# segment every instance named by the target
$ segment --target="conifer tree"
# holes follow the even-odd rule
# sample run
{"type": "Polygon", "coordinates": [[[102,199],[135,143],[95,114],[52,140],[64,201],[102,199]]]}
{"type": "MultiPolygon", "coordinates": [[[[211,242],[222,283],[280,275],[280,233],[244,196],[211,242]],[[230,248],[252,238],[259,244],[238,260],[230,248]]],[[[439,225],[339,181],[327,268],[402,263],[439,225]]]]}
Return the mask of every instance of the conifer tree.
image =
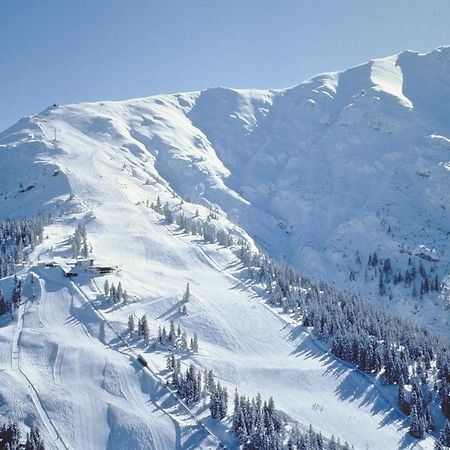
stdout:
{"type": "Polygon", "coordinates": [[[425,426],[423,418],[418,414],[417,407],[414,405],[412,405],[411,409],[409,433],[414,437],[419,438],[423,438],[425,433],[425,426]]]}
{"type": "Polygon", "coordinates": [[[122,300],[123,296],[123,290],[120,280],[117,287],[116,298],[116,302],[118,302],[122,300]]]}
{"type": "Polygon", "coordinates": [[[176,345],[177,337],[175,329],[175,326],[173,321],[170,321],[170,322],[169,341],[171,345],[175,347],[176,345]]]}
{"type": "Polygon", "coordinates": [[[134,333],[135,329],[135,323],[133,314],[130,313],[128,317],[128,326],[127,324],[129,334],[131,335],[134,333]]]}
{"type": "Polygon", "coordinates": [[[194,331],[194,335],[191,339],[190,346],[191,349],[194,353],[198,353],[198,340],[197,335],[194,331]]]}
{"type": "Polygon", "coordinates": [[[112,284],[109,291],[109,300],[111,303],[115,303],[116,301],[116,288],[113,282],[112,284]]]}
{"type": "Polygon", "coordinates": [[[183,302],[185,303],[189,302],[190,298],[190,286],[189,281],[186,285],[185,291],[183,297],[183,302]]]}
{"type": "Polygon", "coordinates": [[[181,338],[180,347],[184,349],[187,349],[188,347],[187,336],[185,332],[183,332],[181,338]]]}
{"type": "Polygon", "coordinates": [[[108,297],[110,293],[110,288],[108,279],[106,279],[104,285],[104,292],[106,297],[108,297]]]}
{"type": "Polygon", "coordinates": [[[173,214],[168,204],[168,202],[167,201],[164,207],[164,215],[166,220],[168,224],[173,224],[174,221],[173,214]]]}
{"type": "Polygon", "coordinates": [[[147,318],[145,314],[144,314],[139,321],[138,328],[138,334],[142,336],[144,339],[145,343],[147,343],[149,336],[149,330],[147,318]]]}
{"type": "Polygon", "coordinates": [[[45,447],[43,438],[37,425],[33,424],[31,427],[30,432],[27,436],[27,439],[25,445],[25,450],[45,450],[45,447]]]}
{"type": "Polygon", "coordinates": [[[159,195],[157,198],[156,207],[156,211],[160,213],[162,209],[162,206],[161,201],[159,195]]]}
{"type": "Polygon", "coordinates": [[[0,289],[0,315],[1,315],[5,314],[8,310],[8,306],[3,295],[2,291],[0,289]]]}
{"type": "Polygon", "coordinates": [[[439,441],[441,444],[447,447],[450,447],[450,422],[447,420],[445,425],[443,429],[440,434],[439,441]]]}
{"type": "Polygon", "coordinates": [[[175,370],[174,369],[173,359],[173,355],[167,355],[166,358],[166,370],[171,371],[175,370]]]}
{"type": "Polygon", "coordinates": [[[400,409],[405,415],[409,415],[411,411],[410,410],[410,406],[408,400],[407,400],[403,384],[399,384],[398,389],[398,401],[400,409]]]}

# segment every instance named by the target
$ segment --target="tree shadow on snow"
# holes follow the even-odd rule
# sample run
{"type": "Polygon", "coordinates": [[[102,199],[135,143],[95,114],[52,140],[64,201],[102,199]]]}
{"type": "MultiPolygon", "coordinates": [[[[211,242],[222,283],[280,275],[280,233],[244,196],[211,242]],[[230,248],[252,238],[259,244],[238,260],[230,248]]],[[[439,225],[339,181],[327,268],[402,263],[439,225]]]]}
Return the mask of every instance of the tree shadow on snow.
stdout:
{"type": "Polygon", "coordinates": [[[379,423],[379,428],[391,425],[395,423],[397,427],[401,427],[405,426],[405,418],[390,402],[378,388],[374,385],[362,374],[355,370],[353,370],[344,378],[336,389],[336,394],[341,401],[357,402],[358,407],[368,408],[372,416],[381,415],[382,417],[379,423]]]}
{"type": "Polygon", "coordinates": [[[323,376],[341,380],[336,388],[335,394],[341,401],[356,402],[359,407],[363,407],[369,409],[372,415],[380,415],[381,419],[379,423],[379,428],[394,424],[400,427],[404,426],[404,416],[399,412],[376,386],[370,381],[370,375],[361,373],[351,364],[338,359],[320,347],[311,335],[304,335],[304,328],[300,326],[294,328],[290,333],[288,338],[292,341],[301,340],[293,353],[297,357],[302,357],[306,359],[315,359],[319,361],[324,368],[323,376]]]}
{"type": "Polygon", "coordinates": [[[421,448],[420,445],[420,441],[419,441],[414,438],[408,433],[405,432],[403,438],[399,441],[398,446],[398,450],[409,449],[421,448]]]}
{"type": "Polygon", "coordinates": [[[180,415],[185,415],[186,411],[180,405],[175,397],[173,389],[168,390],[168,386],[165,386],[152,375],[145,370],[140,363],[133,360],[130,364],[138,374],[140,379],[142,392],[146,393],[149,397],[147,403],[149,408],[154,411],[158,411],[164,414],[171,412],[169,416],[173,423],[176,431],[176,449],[188,450],[192,450],[200,448],[207,435],[204,429],[195,424],[186,426],[181,429],[178,423],[174,418],[180,415]]]}
{"type": "Polygon", "coordinates": [[[173,318],[178,315],[182,315],[179,312],[179,311],[185,303],[183,300],[179,300],[174,304],[170,307],[163,313],[158,316],[157,319],[166,319],[173,318]]]}
{"type": "Polygon", "coordinates": [[[195,450],[200,448],[204,445],[205,437],[205,431],[197,425],[196,428],[195,426],[196,431],[192,432],[193,427],[186,428],[181,435],[187,436],[187,439],[181,444],[179,448],[183,450],[195,450]]]}
{"type": "Polygon", "coordinates": [[[240,260],[238,259],[234,260],[236,261],[231,262],[226,265],[226,269],[232,269],[236,268],[240,266],[242,267],[242,264],[240,260]]]}
{"type": "MultiPolygon", "coordinates": [[[[232,287],[228,289],[230,290],[234,290],[238,289],[242,291],[245,291],[249,289],[252,284],[252,281],[250,280],[241,280],[232,287]]],[[[258,296],[255,293],[254,297],[258,296]]]]}
{"type": "Polygon", "coordinates": [[[295,342],[296,341],[300,341],[297,347],[290,353],[298,357],[302,357],[306,359],[316,359],[320,361],[325,365],[331,364],[334,359],[328,354],[318,347],[315,343],[312,337],[304,332],[304,326],[298,326],[293,328],[287,336],[288,340],[295,342]]]}

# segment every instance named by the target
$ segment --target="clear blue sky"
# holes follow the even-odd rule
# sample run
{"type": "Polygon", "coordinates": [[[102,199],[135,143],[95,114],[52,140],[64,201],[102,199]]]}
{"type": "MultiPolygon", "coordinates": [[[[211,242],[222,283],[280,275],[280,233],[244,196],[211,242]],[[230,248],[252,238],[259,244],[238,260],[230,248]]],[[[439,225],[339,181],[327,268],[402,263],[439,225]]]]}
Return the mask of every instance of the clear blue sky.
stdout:
{"type": "Polygon", "coordinates": [[[39,112],[50,104],[137,97],[155,94],[195,90],[216,86],[268,88],[288,87],[320,72],[342,69],[375,58],[409,49],[427,51],[441,45],[450,44],[450,0],[382,0],[378,1],[342,0],[88,0],[0,0],[0,131],[12,124],[22,116],[39,112]]]}

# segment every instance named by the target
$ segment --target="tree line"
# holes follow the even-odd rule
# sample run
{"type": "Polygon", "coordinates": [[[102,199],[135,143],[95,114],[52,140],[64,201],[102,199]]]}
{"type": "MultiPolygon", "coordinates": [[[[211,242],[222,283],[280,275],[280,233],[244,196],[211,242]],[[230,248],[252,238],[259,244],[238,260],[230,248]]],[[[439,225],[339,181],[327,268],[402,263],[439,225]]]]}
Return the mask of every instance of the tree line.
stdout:
{"type": "Polygon", "coordinates": [[[107,300],[112,304],[116,304],[122,301],[127,305],[129,298],[128,294],[125,288],[124,290],[120,281],[117,286],[117,288],[113,282],[110,286],[110,282],[106,279],[104,283],[104,294],[107,300]]]}
{"type": "Polygon", "coordinates": [[[211,417],[219,421],[229,417],[231,421],[231,431],[244,449],[265,450],[351,450],[348,443],[341,444],[333,435],[329,441],[310,427],[308,431],[303,431],[296,425],[290,424],[282,413],[276,409],[273,398],[263,402],[260,394],[253,398],[242,396],[235,390],[233,411],[229,415],[229,395],[226,387],[216,380],[212,370],[198,371],[192,363],[183,371],[181,367],[181,361],[172,354],[167,356],[167,369],[171,375],[171,384],[176,390],[179,396],[189,404],[193,405],[203,400],[207,403],[211,417]]]}
{"type": "Polygon", "coordinates": [[[355,267],[350,270],[349,275],[349,281],[355,281],[363,273],[365,283],[376,281],[378,285],[378,294],[382,296],[388,295],[392,298],[390,285],[400,285],[411,290],[412,297],[422,296],[432,292],[440,292],[441,284],[435,265],[431,264],[429,270],[421,257],[418,263],[411,257],[408,258],[408,264],[406,269],[395,267],[390,258],[380,257],[376,251],[369,254],[367,262],[364,268],[360,253],[356,252],[355,267]]]}
{"type": "Polygon", "coordinates": [[[433,335],[424,328],[416,326],[405,320],[373,306],[358,296],[300,274],[287,265],[274,262],[264,254],[251,252],[248,247],[242,246],[238,255],[246,270],[246,275],[255,282],[262,284],[266,290],[269,303],[294,316],[304,326],[310,327],[315,335],[320,339],[330,343],[332,353],[340,358],[353,363],[362,371],[375,374],[382,373],[387,383],[412,387],[417,399],[410,398],[408,411],[413,425],[417,416],[422,424],[417,431],[414,425],[410,434],[421,438],[426,430],[433,431],[435,421],[428,406],[434,401],[438,402],[444,416],[450,419],[450,347],[447,341],[433,335]],[[424,404],[423,398],[422,391],[427,391],[427,399],[424,404]]]}
{"type": "Polygon", "coordinates": [[[79,222],[75,231],[74,235],[72,239],[72,249],[74,258],[82,257],[83,258],[87,258],[91,250],[88,243],[87,239],[87,235],[86,231],[85,226],[82,222],[79,222]]]}
{"type": "Polygon", "coordinates": [[[22,440],[22,434],[20,428],[16,422],[10,422],[12,423],[2,425],[0,429],[0,450],[45,450],[45,443],[37,424],[32,425],[29,432],[26,435],[25,441],[22,440]]]}
{"type": "Polygon", "coordinates": [[[0,288],[0,316],[8,312],[13,313],[19,306],[22,298],[23,280],[14,275],[13,286],[10,299],[7,299],[0,288]]]}
{"type": "Polygon", "coordinates": [[[50,219],[50,217],[39,216],[37,217],[17,220],[9,219],[0,222],[0,279],[15,273],[17,265],[27,261],[30,253],[35,247],[43,241],[44,226],[50,219]]]}
{"type": "MultiPolygon", "coordinates": [[[[286,264],[276,262],[261,252],[255,253],[244,243],[214,225],[209,215],[207,222],[197,216],[187,218],[182,211],[174,217],[167,202],[164,207],[154,208],[166,216],[167,223],[176,223],[186,232],[203,236],[205,242],[215,242],[225,246],[239,244],[239,249],[236,253],[246,271],[242,275],[265,287],[270,305],[282,308],[284,313],[290,314],[304,326],[309,327],[319,339],[331,344],[331,351],[337,357],[352,363],[364,372],[376,374],[381,373],[388,384],[393,384],[414,389],[414,385],[420,386],[421,391],[426,391],[426,401],[421,408],[412,397],[407,400],[410,404],[411,434],[421,438],[426,430],[432,431],[436,424],[431,412],[431,403],[437,403],[444,417],[450,420],[450,346],[448,341],[432,334],[425,328],[417,326],[402,318],[385,312],[356,295],[300,273],[286,264]],[[415,431],[416,415],[424,426],[415,431]]],[[[388,259],[381,262],[376,254],[371,254],[368,264],[382,273],[383,283],[393,273],[388,259]]],[[[423,285],[428,280],[434,291],[439,281],[435,276],[433,282],[422,265],[418,266],[423,285]]],[[[405,275],[408,284],[417,274],[413,263],[405,275]]]]}

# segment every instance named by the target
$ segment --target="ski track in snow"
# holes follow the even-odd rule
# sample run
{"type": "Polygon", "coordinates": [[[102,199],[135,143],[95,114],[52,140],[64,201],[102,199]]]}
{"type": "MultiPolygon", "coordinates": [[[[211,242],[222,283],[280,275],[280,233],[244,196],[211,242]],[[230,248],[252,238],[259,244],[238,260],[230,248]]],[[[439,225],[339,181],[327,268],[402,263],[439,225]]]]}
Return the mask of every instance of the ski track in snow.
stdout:
{"type": "Polygon", "coordinates": [[[19,371],[21,375],[25,378],[27,386],[28,386],[30,395],[35,406],[42,421],[56,448],[70,450],[62,438],[55,425],[43,407],[37,390],[35,386],[27,375],[20,361],[20,337],[22,332],[24,316],[28,302],[27,298],[25,301],[21,302],[17,311],[17,323],[12,345],[11,360],[11,369],[19,371]]]}
{"type": "MultiPolygon", "coordinates": [[[[25,331],[22,326],[22,320],[24,316],[31,322],[35,322],[32,316],[37,314],[42,327],[49,334],[53,335],[52,343],[56,342],[58,349],[53,365],[52,376],[56,385],[61,384],[69,398],[73,395],[79,397],[74,402],[79,409],[73,413],[78,422],[73,425],[73,432],[62,438],[57,429],[65,430],[65,425],[60,422],[61,418],[47,413],[39,398],[38,390],[45,390],[45,380],[41,378],[47,368],[34,366],[32,371],[27,363],[26,355],[21,356],[23,361],[19,369],[30,385],[30,391],[43,422],[53,439],[57,448],[69,448],[64,441],[72,442],[71,448],[96,449],[105,447],[106,436],[101,436],[100,429],[89,427],[90,420],[101,418],[108,404],[121,408],[125,407],[122,400],[126,401],[126,410],[141,411],[146,420],[151,420],[152,427],[148,427],[148,441],[142,444],[144,448],[183,448],[179,429],[191,428],[191,424],[174,410],[178,417],[168,413],[156,403],[150,404],[128,361],[129,357],[121,355],[102,344],[92,336],[83,322],[79,320],[78,312],[86,306],[87,300],[82,300],[82,293],[77,286],[74,290],[67,285],[58,269],[58,276],[34,269],[35,281],[40,285],[40,299],[37,311],[26,310],[26,302],[21,305],[18,314],[18,324],[13,346],[13,355],[18,345],[21,333],[25,331]],[[106,362],[112,364],[120,381],[123,398],[103,394],[92,389],[90,385],[95,380],[101,380],[106,362]],[[65,367],[67,362],[64,356],[79,352],[84,353],[83,348],[93,353],[98,361],[92,365],[92,358],[88,358],[75,369],[69,357],[69,367],[65,367]],[[170,429],[174,429],[174,439],[171,444],[167,435],[170,429]],[[82,394],[84,384],[90,388],[90,394],[82,394]],[[155,423],[163,424],[161,433],[155,423]],[[171,423],[164,426],[166,416],[171,423]],[[24,371],[28,366],[29,376],[24,371]],[[72,314],[74,307],[77,312],[72,314]]],[[[207,440],[202,444],[204,438],[198,437],[198,444],[206,448],[212,445],[207,440]]],[[[123,448],[124,443],[118,442],[107,448],[123,448]]],[[[91,326],[93,321],[84,311],[91,326]]],[[[46,399],[46,404],[52,407],[50,399],[46,399]]]]}

